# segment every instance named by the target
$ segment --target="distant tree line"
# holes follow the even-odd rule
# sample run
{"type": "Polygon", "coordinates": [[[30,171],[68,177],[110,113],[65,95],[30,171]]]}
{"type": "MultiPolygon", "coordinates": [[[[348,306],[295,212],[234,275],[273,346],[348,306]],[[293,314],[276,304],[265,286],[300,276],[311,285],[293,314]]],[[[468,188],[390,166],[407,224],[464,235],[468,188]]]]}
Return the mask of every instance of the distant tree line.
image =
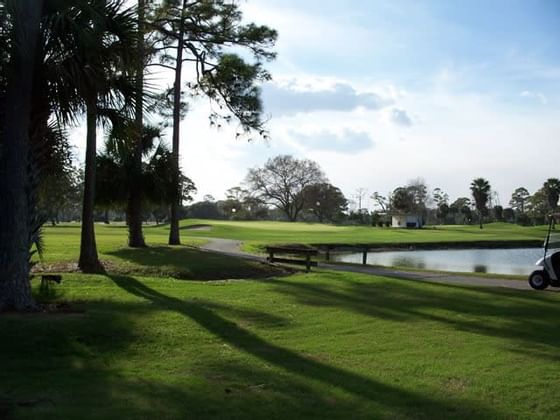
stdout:
{"type": "Polygon", "coordinates": [[[412,181],[407,185],[396,188],[387,198],[376,192],[371,197],[377,209],[371,215],[373,224],[392,212],[413,213],[421,215],[424,219],[426,224],[469,224],[478,223],[482,229],[483,223],[496,222],[516,223],[525,226],[542,224],[548,222],[549,215],[557,210],[560,190],[560,181],[556,178],[550,178],[544,182],[542,187],[531,195],[527,189],[523,187],[516,188],[512,194],[508,207],[503,207],[499,202],[496,194],[491,188],[489,181],[483,178],[475,178],[470,185],[471,197],[458,197],[455,201],[450,202],[449,195],[440,188],[435,188],[430,194],[424,181],[420,179],[412,181]]]}
{"type": "Polygon", "coordinates": [[[361,203],[364,199],[366,190],[362,188],[358,189],[356,197],[358,201],[355,206],[351,206],[352,200],[347,199],[338,187],[332,185],[317,163],[307,159],[297,159],[288,155],[281,155],[270,159],[261,167],[249,169],[243,186],[235,186],[226,191],[226,200],[216,200],[210,196],[185,208],[185,214],[189,217],[240,220],[263,220],[312,221],[324,223],[358,224],[378,226],[389,226],[393,214],[412,214],[420,216],[425,224],[478,224],[482,229],[484,223],[497,222],[516,223],[522,225],[538,225],[548,221],[549,214],[557,209],[560,190],[560,181],[556,178],[547,179],[541,188],[531,195],[525,187],[519,187],[513,192],[508,207],[503,207],[487,179],[474,178],[469,186],[470,196],[459,197],[451,202],[448,194],[439,187],[430,191],[423,178],[417,178],[385,195],[375,192],[369,197],[374,206],[372,211],[362,207],[361,203]]]}
{"type": "MultiPolygon", "coordinates": [[[[553,178],[546,180],[541,188],[532,194],[524,187],[515,188],[507,207],[501,205],[488,180],[481,178],[473,179],[469,187],[471,194],[451,201],[448,194],[439,187],[430,190],[423,178],[417,178],[385,195],[375,192],[369,195],[374,210],[369,210],[345,197],[340,188],[332,185],[318,164],[308,159],[298,159],[288,155],[281,155],[270,159],[261,167],[249,169],[243,185],[228,188],[222,201],[206,194],[201,201],[188,205],[197,189],[192,180],[182,175],[181,205],[178,210],[180,218],[235,220],[278,220],[382,226],[390,226],[392,214],[418,214],[427,225],[480,224],[495,222],[517,223],[524,226],[548,223],[548,215],[558,208],[560,180],[553,178]]],[[[104,150],[97,158],[97,191],[95,221],[127,221],[126,204],[130,159],[130,150],[109,131],[104,150]]],[[[171,155],[158,129],[146,127],[145,131],[143,173],[144,192],[142,222],[166,223],[170,221],[169,204],[173,197],[170,164],[171,155]]],[[[53,225],[61,221],[80,220],[81,198],[83,187],[83,171],[72,166],[70,158],[66,157],[52,160],[62,167],[52,172],[65,176],[53,176],[50,182],[43,184],[46,191],[40,194],[42,211],[53,225]]],[[[361,187],[356,198],[365,198],[366,190],[361,187]]]]}

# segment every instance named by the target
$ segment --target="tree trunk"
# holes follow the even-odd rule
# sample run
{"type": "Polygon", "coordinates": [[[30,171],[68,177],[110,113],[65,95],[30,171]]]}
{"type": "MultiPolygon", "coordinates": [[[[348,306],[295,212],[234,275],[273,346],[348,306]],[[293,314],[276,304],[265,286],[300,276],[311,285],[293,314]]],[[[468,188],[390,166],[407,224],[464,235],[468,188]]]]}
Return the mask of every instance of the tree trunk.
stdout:
{"type": "Polygon", "coordinates": [[[86,153],[84,176],[84,189],[82,215],[81,240],[80,248],[79,267],[83,272],[97,272],[102,271],[102,267],[99,261],[97,252],[94,225],[95,182],[96,170],[96,140],[97,118],[97,112],[96,95],[88,100],[87,106],[86,117],[87,130],[86,153]]]}
{"type": "Polygon", "coordinates": [[[292,209],[290,205],[286,205],[282,207],[282,209],[286,215],[288,219],[289,222],[294,222],[295,220],[292,209]]]}
{"type": "Polygon", "coordinates": [[[129,247],[139,248],[146,247],[145,239],[144,239],[142,227],[142,209],[141,190],[132,187],[132,184],[127,203],[127,218],[129,234],[128,243],[129,247]]]}
{"type": "Polygon", "coordinates": [[[2,149],[0,156],[0,226],[0,311],[8,309],[23,310],[32,310],[36,308],[31,292],[29,277],[29,258],[31,209],[28,204],[28,193],[29,176],[28,172],[31,105],[35,51],[39,34],[42,5],[42,0],[20,0],[14,3],[14,44],[5,99],[5,112],[0,131],[1,135],[0,142],[2,149]]]}
{"type": "Polygon", "coordinates": [[[170,208],[170,226],[169,245],[180,245],[179,216],[179,209],[181,201],[179,179],[179,145],[180,123],[181,97],[181,86],[182,66],[184,42],[184,19],[181,17],[178,39],[175,74],[173,105],[173,124],[172,141],[173,183],[176,188],[176,195],[173,199],[170,208]]]}
{"type": "Polygon", "coordinates": [[[138,35],[137,33],[138,67],[136,73],[136,96],[135,113],[134,136],[133,169],[130,175],[129,196],[127,202],[127,213],[129,237],[128,238],[128,243],[130,247],[146,247],[145,241],[142,228],[142,193],[143,189],[142,180],[142,155],[143,149],[142,145],[143,129],[143,93],[145,52],[144,45],[144,34],[145,4],[144,0],[138,0],[138,35]]]}

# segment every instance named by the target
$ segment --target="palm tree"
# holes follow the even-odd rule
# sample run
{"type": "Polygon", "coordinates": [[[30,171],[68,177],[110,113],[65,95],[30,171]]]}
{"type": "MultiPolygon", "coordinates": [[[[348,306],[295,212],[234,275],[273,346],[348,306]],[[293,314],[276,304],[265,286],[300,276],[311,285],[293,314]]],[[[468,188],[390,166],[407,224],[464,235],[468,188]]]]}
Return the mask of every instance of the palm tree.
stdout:
{"type": "Polygon", "coordinates": [[[42,4],[42,0],[11,0],[1,6],[2,21],[10,26],[6,34],[8,42],[6,58],[8,63],[0,69],[0,140],[0,233],[0,311],[6,309],[27,310],[34,309],[36,305],[32,297],[29,282],[29,248],[34,233],[31,227],[35,218],[34,209],[29,202],[29,191],[28,187],[29,175],[28,169],[30,146],[29,134],[31,125],[33,78],[35,63],[37,42],[39,38],[42,4]]]}
{"type": "MultiPolygon", "coordinates": [[[[90,129],[97,123],[91,115],[100,114],[99,105],[122,109],[124,94],[117,100],[112,93],[115,86],[122,87],[125,73],[122,69],[132,49],[123,42],[130,36],[124,36],[134,24],[131,11],[121,11],[123,2],[118,0],[63,0],[43,2],[27,0],[23,1],[10,0],[0,2],[0,55],[2,62],[12,64],[0,67],[0,116],[2,137],[10,137],[9,147],[3,147],[0,165],[0,192],[2,196],[0,214],[0,247],[7,247],[1,252],[0,277],[14,284],[10,277],[19,279],[22,285],[18,298],[5,298],[5,305],[20,308],[31,304],[28,281],[29,262],[23,260],[23,249],[29,249],[32,242],[37,242],[42,221],[37,212],[37,191],[43,172],[41,157],[50,143],[44,141],[53,117],[62,125],[75,119],[86,108],[90,125],[88,133],[90,151],[95,130],[90,129]],[[23,196],[14,197],[15,204],[3,199],[22,190],[17,186],[23,183],[26,196],[24,209],[18,206],[23,196]],[[11,141],[26,131],[28,137],[19,137],[20,141],[11,141]],[[10,103],[11,107],[4,107],[4,103],[10,103]],[[3,188],[9,189],[5,196],[3,188]],[[24,240],[27,246],[19,243],[24,240]],[[12,223],[14,216],[18,220],[12,223]],[[8,276],[4,271],[12,273],[8,276]]],[[[96,249],[92,228],[90,236],[96,249]]]]}
{"type": "MultiPolygon", "coordinates": [[[[136,141],[130,135],[130,131],[135,129],[134,122],[130,122],[127,126],[115,127],[111,130],[105,144],[105,151],[97,156],[97,164],[96,203],[106,208],[127,208],[127,220],[129,224],[128,204],[133,185],[138,179],[142,185],[141,204],[150,204],[158,206],[169,205],[177,195],[172,166],[172,155],[168,147],[161,140],[162,135],[159,128],[148,126],[143,127],[142,148],[143,163],[139,174],[130,170],[135,165],[136,141]],[[157,143],[156,139],[160,139],[157,143]]],[[[190,190],[184,190],[178,194],[186,199],[194,186],[189,179],[181,175],[183,186],[189,186],[190,190]]]]}
{"type": "MultiPolygon", "coordinates": [[[[151,174],[147,173],[147,169],[152,161],[160,159],[168,150],[162,142],[155,142],[163,137],[159,128],[150,126],[143,127],[142,131],[143,135],[141,139],[141,156],[146,162],[141,161],[141,167],[139,173],[135,171],[136,159],[136,149],[137,145],[135,136],[136,130],[135,121],[130,120],[120,125],[114,125],[109,132],[105,144],[104,151],[97,155],[96,204],[108,208],[117,208],[126,210],[127,223],[130,224],[129,204],[131,192],[136,182],[145,183],[145,178],[149,178],[151,174]]],[[[146,201],[146,188],[142,188],[140,201],[146,201]]]]}
{"type": "Polygon", "coordinates": [[[145,37],[147,30],[146,13],[149,7],[146,0],[138,0],[137,5],[136,61],[135,76],[135,87],[136,91],[134,121],[134,129],[131,133],[131,137],[134,145],[132,156],[132,164],[130,170],[130,181],[128,193],[127,210],[128,231],[129,231],[128,243],[130,247],[145,247],[146,245],[142,229],[142,192],[144,187],[142,183],[142,164],[144,128],[144,107],[145,103],[144,98],[145,94],[144,89],[146,67],[151,56],[151,52],[147,45],[145,37]]]}
{"type": "Polygon", "coordinates": [[[512,194],[510,202],[510,206],[516,210],[518,210],[521,214],[525,214],[525,205],[530,197],[529,191],[523,187],[517,187],[512,194]]]}
{"type": "Polygon", "coordinates": [[[86,149],[80,254],[78,266],[84,271],[94,272],[102,269],[98,256],[95,238],[94,225],[95,178],[96,134],[98,121],[107,120],[118,120],[123,111],[131,111],[134,101],[134,90],[129,73],[134,61],[135,23],[134,14],[131,9],[122,9],[122,0],[100,0],[86,4],[78,10],[74,18],[75,29],[73,51],[64,64],[68,68],[72,85],[82,99],[85,106],[87,133],[86,138],[86,149]]]}
{"type": "Polygon", "coordinates": [[[134,90],[129,79],[129,69],[134,61],[135,20],[133,9],[123,9],[123,0],[60,0],[55,2],[46,2],[43,12],[41,36],[37,54],[38,62],[34,76],[32,115],[31,143],[37,151],[34,155],[40,155],[49,124],[49,119],[54,116],[62,124],[76,121],[79,115],[86,113],[87,135],[82,216],[82,229],[79,266],[86,271],[98,271],[101,267],[98,259],[94,233],[93,214],[95,174],[96,136],[97,123],[101,120],[118,117],[121,112],[130,108],[134,102],[134,90]]]}
{"type": "Polygon", "coordinates": [[[483,216],[487,209],[487,204],[489,200],[491,188],[489,183],[486,179],[482,178],[477,178],[472,181],[470,188],[472,195],[475,201],[475,205],[479,215],[480,230],[483,228],[483,216]]]}
{"type": "Polygon", "coordinates": [[[51,121],[48,127],[48,131],[43,139],[44,152],[37,156],[34,160],[40,169],[40,177],[38,185],[37,197],[39,212],[42,221],[50,219],[53,226],[58,219],[59,212],[69,204],[71,198],[76,192],[76,170],[72,164],[72,151],[66,130],[54,121],[51,121]]]}
{"type": "MultiPolygon", "coordinates": [[[[53,141],[49,141],[52,123],[51,119],[54,114],[59,122],[66,122],[76,116],[81,102],[67,83],[61,83],[61,77],[52,77],[57,73],[62,73],[57,69],[69,50],[66,45],[70,37],[59,36],[65,32],[60,29],[72,27],[73,19],[68,12],[78,1],[62,0],[55,2],[34,2],[31,6],[15,1],[0,2],[0,55],[3,63],[10,63],[10,57],[16,57],[24,51],[25,55],[33,54],[33,66],[27,65],[24,70],[32,72],[31,78],[32,90],[29,116],[25,116],[23,108],[16,118],[6,118],[6,124],[15,123],[21,128],[25,127],[28,131],[28,143],[24,144],[26,151],[25,173],[11,172],[22,182],[26,183],[27,218],[23,210],[11,205],[8,211],[16,211],[18,221],[26,221],[28,234],[21,232],[15,236],[27,239],[27,250],[33,243],[40,244],[40,229],[44,220],[38,212],[38,191],[47,180],[45,175],[49,172],[50,158],[63,151],[65,144],[59,141],[65,136],[55,136],[53,141]],[[21,7],[29,8],[29,14],[22,19],[26,26],[32,25],[37,16],[32,13],[39,13],[40,24],[36,39],[31,40],[27,35],[24,42],[18,41],[16,27],[21,15],[21,7]],[[22,123],[21,118],[28,118],[30,122],[22,123]]],[[[0,102],[15,104],[25,97],[26,87],[17,92],[17,101],[6,96],[7,92],[5,88],[8,82],[8,67],[4,66],[0,68],[0,102]]],[[[11,249],[20,251],[25,248],[6,238],[0,242],[11,249]]],[[[8,253],[1,252],[11,264],[19,266],[21,260],[8,253]]],[[[20,266],[17,271],[22,275],[29,270],[29,263],[26,267],[20,266]]],[[[28,73],[11,70],[12,76],[18,75],[22,78],[28,73]]],[[[10,159],[8,152],[4,155],[13,165],[17,165],[17,160],[10,159]]],[[[2,174],[1,179],[11,185],[16,185],[2,174]]],[[[8,229],[17,229],[18,224],[8,223],[8,229]]],[[[10,217],[3,213],[1,220],[9,221],[10,217]]],[[[24,281],[28,287],[28,272],[24,281]]],[[[17,109],[12,106],[8,111],[17,109]]],[[[0,114],[4,113],[0,105],[0,114]]],[[[9,200],[2,203],[9,204],[9,200]]],[[[10,146],[17,145],[12,142],[10,146]]]]}

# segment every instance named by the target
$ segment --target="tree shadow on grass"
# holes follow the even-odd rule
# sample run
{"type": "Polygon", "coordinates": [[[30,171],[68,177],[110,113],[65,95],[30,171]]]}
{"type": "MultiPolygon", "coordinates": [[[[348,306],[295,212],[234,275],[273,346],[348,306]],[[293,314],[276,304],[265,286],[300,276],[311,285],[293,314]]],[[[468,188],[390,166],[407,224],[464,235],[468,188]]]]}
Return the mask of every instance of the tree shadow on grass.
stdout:
{"type": "Polygon", "coordinates": [[[131,345],[140,340],[131,326],[131,314],[142,314],[149,310],[146,305],[128,304],[121,308],[111,302],[90,302],[86,313],[74,314],[17,314],[1,317],[0,322],[3,340],[0,352],[0,419],[24,418],[29,419],[88,419],[111,418],[154,418],[169,411],[173,413],[179,402],[191,397],[181,390],[162,384],[158,386],[158,392],[165,392],[169,403],[151,406],[144,404],[143,400],[154,401],[154,391],[150,385],[139,378],[125,378],[110,368],[111,360],[127,352],[131,345]]]}
{"type": "MultiPolygon", "coordinates": [[[[262,418],[274,418],[275,410],[281,413],[280,403],[270,406],[260,393],[260,387],[235,388],[239,382],[250,383],[250,373],[231,365],[225,366],[223,371],[229,375],[226,381],[218,381],[213,387],[210,379],[216,374],[210,362],[207,369],[204,364],[197,366],[197,373],[208,381],[189,381],[189,375],[173,372],[173,378],[161,380],[156,367],[136,366],[128,367],[125,371],[115,366],[115,362],[136,355],[135,347],[143,343],[151,335],[136,331],[135,319],[171,310],[164,305],[138,299],[134,301],[108,300],[91,300],[75,306],[87,307],[87,311],[79,314],[58,314],[12,315],[0,317],[0,329],[5,339],[0,347],[0,419],[68,419],[207,418],[243,418],[245,413],[255,406],[265,413],[262,418]]],[[[272,315],[260,314],[254,311],[204,301],[200,303],[252,324],[267,327],[281,326],[285,319],[272,315]]],[[[292,402],[293,410],[304,409],[308,401],[292,402]]],[[[159,363],[155,354],[152,359],[139,356],[143,363],[159,363]]],[[[308,395],[313,399],[321,397],[309,391],[308,395]]],[[[287,388],[291,385],[287,379],[283,386],[287,388]]],[[[207,360],[214,360],[210,353],[207,360]]]]}
{"type": "Polygon", "coordinates": [[[136,249],[132,248],[124,248],[106,253],[124,261],[126,265],[115,268],[123,274],[132,274],[168,276],[180,279],[201,280],[264,278],[284,274],[283,270],[265,263],[212,253],[186,247],[152,246],[152,247],[136,249]]]}
{"type": "MultiPolygon", "coordinates": [[[[499,417],[499,413],[491,407],[483,407],[474,402],[451,398],[440,398],[430,397],[382,383],[369,378],[301,355],[289,349],[270,343],[236,323],[224,318],[202,302],[192,301],[187,302],[177,298],[165,295],[128,276],[111,276],[110,278],[121,288],[134,295],[150,301],[155,309],[170,310],[180,314],[191,320],[229,345],[255,357],[266,364],[272,365],[298,377],[318,382],[374,404],[394,416],[423,417],[423,413],[431,413],[430,417],[447,418],[459,416],[480,418],[485,417],[499,417]]],[[[374,412],[367,415],[375,417],[374,412]]]]}
{"type": "Polygon", "coordinates": [[[538,358],[546,357],[554,361],[560,361],[560,335],[554,333],[560,314],[560,301],[551,294],[533,293],[526,291],[501,288],[478,288],[429,282],[373,280],[367,282],[348,279],[341,279],[339,274],[321,273],[324,281],[295,281],[291,279],[271,279],[266,282],[276,285],[275,290],[290,297],[301,304],[350,310],[366,316],[400,322],[432,321],[448,325],[458,330],[493,337],[499,337],[522,347],[524,352],[538,358]]]}

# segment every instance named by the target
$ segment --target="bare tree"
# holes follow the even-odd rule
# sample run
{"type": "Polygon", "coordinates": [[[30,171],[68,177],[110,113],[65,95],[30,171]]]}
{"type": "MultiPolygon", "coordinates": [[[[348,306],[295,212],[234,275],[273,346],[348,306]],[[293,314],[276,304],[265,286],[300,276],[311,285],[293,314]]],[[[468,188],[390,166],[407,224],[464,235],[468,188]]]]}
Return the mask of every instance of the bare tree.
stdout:
{"type": "Polygon", "coordinates": [[[361,213],[362,211],[362,200],[366,197],[367,193],[367,189],[361,187],[357,189],[356,188],[356,192],[355,197],[358,202],[358,212],[361,213]]]}
{"type": "Polygon", "coordinates": [[[305,187],[314,184],[329,182],[317,163],[307,159],[300,160],[288,155],[281,155],[270,159],[266,163],[263,168],[254,168],[249,170],[246,181],[250,189],[268,203],[275,206],[284,212],[290,221],[295,221],[305,205],[305,198],[302,193],[305,187]]]}

